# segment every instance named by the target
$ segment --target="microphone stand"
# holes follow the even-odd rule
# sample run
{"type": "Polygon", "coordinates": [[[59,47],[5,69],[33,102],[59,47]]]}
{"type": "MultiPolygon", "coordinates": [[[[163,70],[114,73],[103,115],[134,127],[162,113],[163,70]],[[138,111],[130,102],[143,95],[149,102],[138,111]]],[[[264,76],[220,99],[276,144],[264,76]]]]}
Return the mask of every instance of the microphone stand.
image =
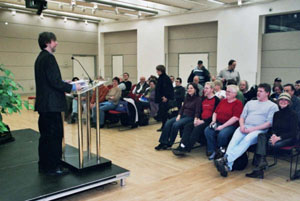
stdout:
{"type": "Polygon", "coordinates": [[[77,61],[79,63],[81,67],[84,71],[88,77],[89,79],[89,83],[92,84],[93,82],[93,81],[83,66],[80,62],[80,61],[76,59],[73,57],[71,57],[71,59],[77,61]]]}

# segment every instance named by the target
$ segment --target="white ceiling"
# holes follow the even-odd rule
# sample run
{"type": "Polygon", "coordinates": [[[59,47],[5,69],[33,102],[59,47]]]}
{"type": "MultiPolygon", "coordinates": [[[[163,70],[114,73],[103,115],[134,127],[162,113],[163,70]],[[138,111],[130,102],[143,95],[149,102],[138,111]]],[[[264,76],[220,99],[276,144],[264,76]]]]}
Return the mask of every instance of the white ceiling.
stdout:
{"type": "MultiPolygon", "coordinates": [[[[159,16],[171,15],[199,11],[219,9],[236,6],[238,6],[238,0],[47,0],[48,4],[48,8],[42,12],[45,15],[55,15],[59,17],[63,17],[85,19],[91,21],[98,21],[107,22],[119,20],[119,21],[123,20],[140,19],[159,16]]],[[[16,12],[22,12],[27,11],[36,12],[36,10],[28,9],[25,8],[25,0],[0,0],[0,5],[1,9],[5,9],[16,10],[16,12]]],[[[242,0],[242,5],[266,2],[271,0],[242,0]]]]}

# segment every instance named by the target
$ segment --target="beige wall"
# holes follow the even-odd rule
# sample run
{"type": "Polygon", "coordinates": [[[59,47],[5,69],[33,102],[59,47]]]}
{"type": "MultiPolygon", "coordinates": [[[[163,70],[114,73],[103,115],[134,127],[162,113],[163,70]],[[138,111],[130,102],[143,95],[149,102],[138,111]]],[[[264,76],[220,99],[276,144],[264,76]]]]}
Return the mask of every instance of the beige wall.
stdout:
{"type": "Polygon", "coordinates": [[[210,23],[192,24],[188,25],[176,26],[172,26],[168,28],[168,74],[171,75],[178,76],[179,60],[178,53],[209,53],[209,59],[208,63],[209,63],[208,69],[212,75],[216,75],[217,47],[217,22],[212,22],[210,23]]]}
{"type": "Polygon", "coordinates": [[[273,82],[276,77],[281,77],[283,84],[290,83],[294,83],[295,81],[300,79],[300,32],[299,31],[295,32],[275,33],[268,34],[264,34],[262,40],[262,61],[261,78],[261,82],[273,83],[273,82]]]}
{"type": "Polygon", "coordinates": [[[46,17],[42,20],[39,16],[19,13],[14,16],[11,15],[11,12],[0,10],[0,63],[4,64],[6,68],[13,72],[17,81],[24,87],[24,91],[20,91],[20,93],[35,93],[34,70],[34,63],[37,56],[40,51],[37,40],[38,34],[44,31],[50,31],[56,34],[58,44],[55,55],[61,71],[63,79],[70,79],[73,77],[71,55],[98,55],[98,44],[97,29],[98,25],[90,23],[87,25],[82,21],[76,21],[68,20],[65,24],[63,19],[48,17],[46,17]],[[8,21],[8,25],[4,24],[8,21]]]}
{"type": "Polygon", "coordinates": [[[111,79],[112,77],[112,56],[117,55],[122,55],[123,57],[123,72],[128,72],[130,75],[129,79],[133,84],[137,82],[137,34],[136,30],[132,31],[117,32],[105,33],[104,36],[104,58],[105,74],[105,78],[107,79],[111,79]]]}

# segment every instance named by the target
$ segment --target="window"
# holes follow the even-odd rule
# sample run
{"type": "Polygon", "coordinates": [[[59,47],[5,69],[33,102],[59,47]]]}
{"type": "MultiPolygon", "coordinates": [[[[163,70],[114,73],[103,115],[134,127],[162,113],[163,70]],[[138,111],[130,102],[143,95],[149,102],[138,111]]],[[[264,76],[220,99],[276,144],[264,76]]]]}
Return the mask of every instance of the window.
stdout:
{"type": "Polygon", "coordinates": [[[293,14],[288,14],[271,16],[267,16],[266,19],[266,26],[265,33],[285,32],[296,31],[300,31],[300,13],[291,13],[293,14]]]}

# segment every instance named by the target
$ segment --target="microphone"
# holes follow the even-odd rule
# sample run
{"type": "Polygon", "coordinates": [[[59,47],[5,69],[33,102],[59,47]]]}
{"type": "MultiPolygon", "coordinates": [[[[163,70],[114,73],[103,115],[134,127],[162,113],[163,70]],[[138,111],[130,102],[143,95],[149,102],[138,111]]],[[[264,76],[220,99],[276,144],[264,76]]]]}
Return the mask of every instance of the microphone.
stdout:
{"type": "Polygon", "coordinates": [[[83,66],[78,59],[77,59],[72,56],[71,59],[77,61],[80,65],[88,77],[89,79],[89,83],[93,83],[93,81],[83,66]]]}

